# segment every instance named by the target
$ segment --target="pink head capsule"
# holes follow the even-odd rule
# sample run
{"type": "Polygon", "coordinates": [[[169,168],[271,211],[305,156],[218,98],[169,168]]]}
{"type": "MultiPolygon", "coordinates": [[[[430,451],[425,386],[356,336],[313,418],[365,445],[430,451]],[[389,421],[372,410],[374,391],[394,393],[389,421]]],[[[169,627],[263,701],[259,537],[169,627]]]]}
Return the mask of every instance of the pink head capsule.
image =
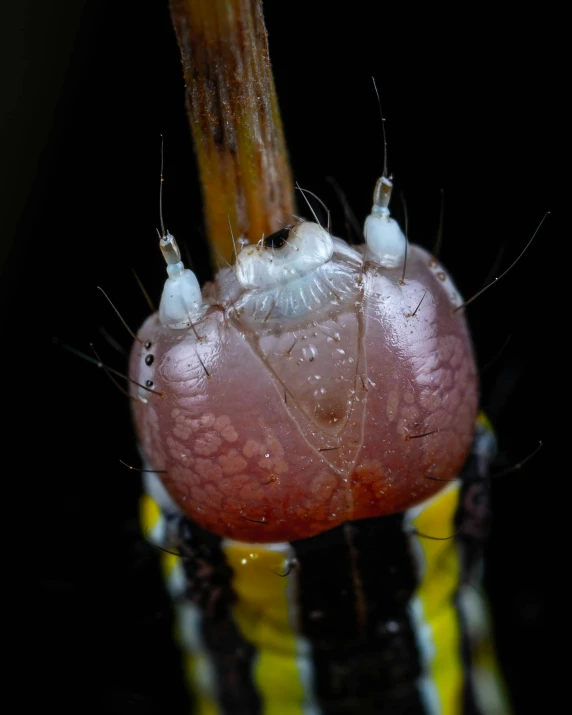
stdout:
{"type": "Polygon", "coordinates": [[[200,296],[180,264],[177,278],[166,281],[168,311],[150,316],[141,329],[131,355],[130,374],[135,381],[152,386],[164,396],[148,395],[134,403],[135,423],[144,456],[181,510],[200,525],[219,535],[249,542],[277,542],[312,536],[348,520],[399,512],[428,497],[457,475],[471,444],[477,408],[477,380],[471,344],[462,311],[453,311],[462,302],[446,273],[428,253],[416,246],[409,246],[405,282],[402,278],[403,252],[397,242],[406,239],[382,211],[384,224],[366,233],[367,244],[356,250],[312,222],[301,222],[254,245],[242,245],[234,269],[224,269],[200,296]]]}

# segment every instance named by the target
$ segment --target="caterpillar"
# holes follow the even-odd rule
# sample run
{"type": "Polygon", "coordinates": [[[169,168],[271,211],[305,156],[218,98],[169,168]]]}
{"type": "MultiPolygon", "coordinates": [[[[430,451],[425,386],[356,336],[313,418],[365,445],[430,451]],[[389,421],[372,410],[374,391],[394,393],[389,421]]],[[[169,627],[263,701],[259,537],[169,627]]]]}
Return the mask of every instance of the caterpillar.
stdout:
{"type": "MultiPolygon", "coordinates": [[[[70,368],[68,363],[66,363],[65,371],[74,370],[78,369],[78,384],[82,385],[81,394],[66,396],[66,400],[70,400],[70,413],[75,415],[85,412],[88,408],[94,411],[89,423],[84,422],[82,429],[90,432],[90,443],[91,447],[88,449],[85,442],[79,441],[73,446],[74,451],[72,453],[69,442],[64,453],[58,461],[58,463],[66,465],[68,461],[75,466],[68,471],[65,467],[68,480],[72,484],[76,483],[82,468],[86,470],[86,463],[92,459],[93,451],[97,452],[100,447],[104,449],[107,454],[113,454],[113,460],[118,455],[130,464],[136,463],[136,457],[134,453],[133,448],[129,446],[129,438],[125,431],[113,435],[112,420],[116,419],[114,411],[124,410],[120,417],[128,424],[128,419],[127,408],[116,406],[118,403],[113,402],[115,396],[111,393],[105,397],[105,408],[100,411],[96,405],[90,405],[86,406],[86,389],[88,393],[88,403],[96,401],[97,394],[99,391],[99,387],[95,388],[91,387],[92,393],[90,393],[90,387],[97,383],[92,382],[98,378],[88,377],[78,368],[70,368]],[[85,424],[91,424],[90,428],[86,427],[85,424]],[[90,422],[92,418],[95,422],[90,422]],[[79,444],[82,448],[78,449],[79,444]]],[[[129,237],[129,249],[127,243],[127,239],[117,242],[113,242],[113,235],[115,234],[127,237],[130,232],[138,233],[136,244],[138,249],[145,251],[141,244],[144,242],[141,236],[145,235],[148,230],[147,225],[143,226],[144,221],[142,217],[137,218],[137,225],[141,230],[129,228],[132,219],[131,212],[127,211],[128,216],[121,217],[119,211],[114,211],[113,220],[108,223],[107,221],[97,224],[101,229],[101,235],[109,238],[105,246],[101,245],[93,249],[97,255],[93,262],[99,265],[100,272],[93,284],[103,284],[113,298],[116,303],[121,304],[121,300],[117,300],[117,295],[127,295],[127,302],[131,305],[137,301],[141,300],[137,292],[136,284],[130,289],[125,292],[125,286],[129,276],[128,270],[132,255],[135,255],[135,250],[129,237]],[[118,264],[114,262],[114,257],[118,258],[118,264]],[[102,263],[105,263],[105,272],[103,269],[102,263]],[[117,288],[114,292],[113,288],[114,283],[117,288]],[[124,250],[124,255],[117,255],[124,250]],[[105,253],[105,259],[102,257],[105,253]]],[[[130,513],[135,519],[135,514],[130,505],[133,504],[133,492],[136,488],[133,484],[127,481],[134,476],[128,472],[123,473],[119,466],[117,475],[113,480],[114,485],[112,490],[110,486],[110,493],[117,494],[117,499],[113,498],[114,504],[111,508],[103,504],[107,501],[102,494],[95,501],[101,501],[101,507],[97,509],[92,505],[87,512],[92,517],[85,520],[91,524],[89,528],[82,527],[81,533],[86,535],[87,540],[91,547],[87,552],[94,553],[99,553],[99,546],[108,541],[102,542],[102,529],[105,529],[106,515],[109,509],[116,509],[121,514],[121,518],[117,520],[119,524],[124,523],[124,513],[130,513]],[[115,491],[117,481],[121,486],[115,491]],[[122,489],[126,489],[122,496],[120,496],[122,489]]],[[[421,234],[422,230],[419,226],[415,229],[415,222],[421,219],[412,219],[416,215],[422,217],[423,222],[425,222],[425,217],[432,217],[433,223],[437,224],[439,193],[440,184],[439,177],[431,179],[432,185],[429,189],[427,185],[427,175],[438,170],[440,164],[433,158],[424,158],[428,156],[421,151],[411,151],[411,155],[416,155],[418,159],[418,165],[424,166],[425,170],[422,173],[422,180],[418,182],[422,186],[422,190],[416,193],[415,188],[411,194],[407,188],[408,202],[412,212],[411,227],[411,232],[412,240],[415,241],[415,233],[421,234]],[[431,197],[431,187],[434,191],[431,197]],[[417,207],[414,214],[413,207],[417,207]]],[[[331,147],[335,144],[338,153],[342,144],[340,132],[342,131],[338,123],[336,130],[333,129],[335,120],[331,112],[325,112],[326,117],[320,122],[318,130],[315,126],[308,126],[308,121],[304,122],[303,128],[300,132],[300,140],[308,135],[316,137],[317,134],[325,134],[324,139],[324,146],[320,147],[316,138],[311,139],[311,152],[313,157],[317,155],[319,164],[324,168],[320,170],[320,176],[327,174],[335,174],[339,173],[330,169],[333,161],[331,147]],[[327,132],[331,131],[332,135],[328,136],[327,132]]],[[[114,151],[113,156],[115,163],[111,160],[106,166],[106,175],[108,178],[102,183],[105,187],[104,196],[114,197],[117,189],[113,187],[114,183],[118,182],[124,186],[127,181],[128,174],[138,174],[139,168],[143,163],[140,155],[133,163],[131,170],[125,171],[129,163],[125,159],[121,158],[121,170],[117,172],[117,158],[120,152],[114,151]]],[[[135,674],[135,666],[128,666],[133,669],[133,674],[127,677],[123,668],[124,664],[118,655],[110,656],[117,659],[116,672],[118,674],[110,676],[108,682],[113,683],[117,682],[122,684],[123,688],[123,696],[127,699],[136,697],[138,689],[141,689],[145,678],[141,673],[135,674]],[[139,683],[135,688],[130,685],[134,682],[139,683]],[[117,675],[121,672],[121,676],[117,675]]],[[[352,178],[347,182],[350,186],[346,186],[340,173],[339,178],[340,182],[348,192],[352,205],[363,206],[369,202],[369,196],[371,192],[371,187],[365,188],[359,192],[352,187],[353,182],[358,180],[363,188],[369,183],[364,178],[356,176],[356,168],[363,170],[363,164],[360,157],[360,161],[356,163],[350,168],[346,165],[347,172],[344,174],[352,178]]],[[[170,146],[172,146],[173,140],[169,138],[169,133],[165,131],[164,127],[160,126],[167,135],[167,170],[169,192],[168,196],[169,212],[175,212],[178,199],[183,193],[181,186],[187,178],[182,178],[183,170],[178,172],[169,167],[169,163],[173,164],[173,158],[169,159],[170,146]]],[[[408,162],[413,160],[406,158],[401,161],[405,151],[400,149],[400,136],[404,137],[408,135],[408,140],[412,142],[411,136],[416,134],[414,131],[410,131],[410,126],[405,118],[400,128],[392,129],[391,146],[396,146],[392,151],[396,152],[394,163],[400,167],[400,172],[404,175],[413,175],[419,178],[419,169],[409,172],[409,166],[408,162]]],[[[423,116],[425,120],[420,122],[417,127],[417,139],[419,146],[434,143],[433,150],[444,142],[439,138],[443,136],[443,129],[439,130],[435,129],[433,124],[426,126],[427,118],[431,113],[430,108],[431,104],[421,102],[418,104],[423,105],[419,110],[419,116],[423,116]]],[[[123,563],[119,560],[118,551],[109,547],[101,550],[114,553],[105,553],[105,558],[101,554],[101,560],[96,559],[95,563],[99,564],[97,571],[106,574],[105,578],[107,583],[112,583],[116,576],[116,582],[121,584],[123,589],[129,580],[125,575],[121,575],[119,565],[115,569],[108,564],[118,564],[123,563]]],[[[100,316],[105,313],[105,309],[98,308],[88,309],[85,308],[85,302],[81,301],[81,311],[78,310],[78,316],[76,321],[69,320],[70,312],[67,313],[69,322],[68,325],[75,321],[74,330],[76,331],[74,343],[86,343],[93,338],[93,320],[91,325],[86,325],[89,321],[87,315],[90,311],[100,316]],[[82,332],[90,333],[88,340],[82,339],[82,332]]],[[[364,130],[363,134],[369,135],[367,143],[363,145],[362,155],[371,151],[371,142],[378,141],[378,154],[381,155],[379,143],[379,130],[375,124],[375,104],[372,105],[371,112],[371,120],[368,131],[364,130]]],[[[351,105],[360,107],[360,118],[359,127],[370,121],[362,116],[367,113],[362,109],[365,102],[364,98],[370,90],[369,87],[369,74],[367,74],[360,91],[352,98],[351,105]]],[[[309,82],[310,90],[303,90],[301,80],[296,83],[295,92],[293,90],[291,98],[297,100],[291,104],[297,104],[312,101],[312,93],[318,92],[315,82],[309,82]],[[299,96],[301,91],[309,93],[299,96]]],[[[130,637],[136,642],[142,643],[145,640],[140,633],[136,634],[135,631],[140,632],[145,621],[143,617],[138,621],[137,616],[132,622],[133,633],[127,633],[119,639],[120,643],[127,652],[131,652],[131,648],[126,645],[130,637]]],[[[450,199],[449,188],[447,185],[447,210],[446,219],[447,231],[446,235],[448,236],[449,232],[456,233],[450,229],[455,225],[455,211],[461,213],[460,208],[456,208],[449,209],[450,204],[459,200],[454,190],[450,199]],[[450,219],[449,213],[450,209],[453,213],[450,219]]],[[[471,276],[477,272],[476,265],[480,261],[482,264],[482,270],[479,276],[474,278],[478,284],[481,280],[481,276],[486,275],[487,269],[494,260],[494,249],[488,256],[488,262],[481,256],[471,256],[471,276]]],[[[156,200],[155,195],[156,181],[149,180],[149,191],[142,203],[153,204],[153,212],[149,207],[149,212],[148,216],[150,224],[154,226],[156,222],[155,210],[156,200]]],[[[506,293],[498,293],[496,299],[491,298],[487,299],[493,302],[493,306],[497,306],[497,301],[505,300],[505,304],[511,305],[510,300],[515,301],[515,294],[519,291],[515,288],[515,284],[511,284],[511,290],[506,293]]],[[[528,441],[528,446],[517,454],[512,454],[512,459],[508,463],[518,461],[530,448],[530,446],[534,446],[537,435],[533,433],[536,431],[529,426],[527,428],[530,437],[528,441]]],[[[137,265],[138,272],[142,275],[144,284],[157,287],[159,280],[154,285],[154,279],[149,277],[155,271],[147,266],[142,267],[137,265]]],[[[384,110],[387,115],[392,117],[391,122],[392,125],[399,125],[402,117],[398,111],[391,106],[391,99],[389,99],[390,107],[386,106],[384,110]]],[[[71,270],[66,273],[68,278],[72,275],[71,282],[67,286],[73,286],[73,290],[78,291],[78,286],[82,295],[85,296],[85,292],[80,288],[84,280],[83,276],[80,278],[75,276],[71,270]]],[[[288,95],[282,100],[282,91],[279,84],[279,91],[281,94],[281,103],[285,117],[286,125],[293,120],[294,113],[289,113],[287,107],[288,103],[288,95]]],[[[85,506],[90,491],[84,485],[79,492],[82,495],[80,512],[85,513],[85,506]]],[[[299,62],[300,74],[303,75],[302,68],[307,72],[311,72],[308,61],[298,56],[293,62],[299,62]]],[[[184,235],[185,229],[179,230],[177,225],[170,225],[178,219],[169,217],[169,226],[176,236],[184,235]]],[[[181,141],[177,140],[177,151],[183,153],[185,145],[190,153],[188,139],[183,139],[181,130],[181,141]],[[183,147],[179,151],[179,147],[183,147]]],[[[136,589],[131,585],[131,591],[130,598],[125,601],[124,608],[124,612],[129,610],[128,604],[135,603],[136,589]]],[[[152,680],[153,676],[157,674],[157,666],[155,661],[155,668],[152,668],[147,664],[142,672],[147,673],[147,678],[152,680]]],[[[279,34],[276,41],[276,56],[278,57],[279,42],[286,43],[289,33],[283,28],[284,33],[281,38],[279,34]]],[[[151,244],[148,255],[150,267],[151,260],[156,267],[156,246],[151,244]]],[[[484,359],[485,360],[496,351],[496,345],[502,346],[505,334],[501,334],[497,343],[484,359]]],[[[141,312],[136,316],[129,321],[136,324],[145,311],[144,303],[140,308],[134,310],[141,312]]],[[[454,276],[462,276],[463,270],[467,267],[462,265],[451,269],[454,276]]],[[[472,185],[473,190],[467,189],[466,194],[476,196],[479,184],[478,182],[472,185]]],[[[528,225],[520,230],[520,236],[529,236],[532,226],[528,225]]],[[[271,38],[271,48],[273,48],[272,21],[272,11],[267,9],[270,15],[269,19],[271,38]]],[[[472,289],[478,287],[478,285],[471,285],[462,287],[463,293],[470,294],[472,289]]],[[[100,475],[106,473],[109,468],[99,464],[99,461],[97,466],[102,468],[96,470],[100,475]]],[[[86,569],[85,573],[87,578],[88,571],[85,556],[85,541],[83,545],[84,556],[81,557],[86,569]]],[[[499,191],[497,195],[497,200],[501,199],[506,202],[506,197],[503,191],[499,191]]],[[[103,211],[111,200],[111,198],[104,198],[101,207],[103,211]]],[[[109,690],[122,690],[116,684],[112,687],[107,689],[110,700],[113,696],[109,694],[109,690]]],[[[511,236],[519,233],[518,227],[510,227],[511,236]]],[[[370,172],[370,176],[366,177],[371,181],[371,176],[377,167],[372,167],[364,170],[370,172]]],[[[59,358],[55,365],[56,370],[62,370],[61,366],[61,358],[59,358]]],[[[131,554],[131,557],[122,562],[132,564],[136,560],[131,554]]],[[[387,82],[391,85],[398,73],[397,68],[393,78],[387,78],[387,82]]],[[[297,172],[295,150],[292,149],[295,170],[297,172]]],[[[457,226],[465,228],[465,224],[461,220],[457,220],[457,226]]],[[[477,163],[469,157],[464,160],[473,165],[477,163]]],[[[485,240],[479,232],[480,245],[484,245],[485,240]]],[[[153,154],[152,142],[149,142],[149,155],[153,154]]],[[[56,289],[61,291],[61,299],[63,303],[64,294],[63,287],[56,289]]],[[[470,200],[470,211],[474,210],[474,200],[470,200]]],[[[477,326],[475,341],[478,347],[478,334],[479,330],[477,326]]],[[[369,206],[362,210],[362,214],[366,215],[369,210],[369,206]]],[[[298,33],[304,33],[307,29],[301,28],[297,28],[298,33]]],[[[97,586],[101,590],[96,593],[103,593],[106,589],[102,586],[97,586]]],[[[346,89],[344,95],[347,100],[348,94],[352,89],[346,89]]],[[[181,102],[180,93],[176,97],[179,107],[181,102]]],[[[313,32],[309,34],[314,41],[315,35],[320,33],[313,32]]],[[[74,549],[67,553],[71,561],[74,549]]],[[[513,215],[508,207],[506,210],[507,215],[513,215]]],[[[390,94],[390,90],[384,90],[384,96],[390,94]]],[[[130,158],[134,158],[135,150],[131,151],[130,158]]],[[[331,196],[327,204],[333,203],[334,199],[331,196]]],[[[60,543],[64,541],[62,532],[59,539],[60,543]]],[[[121,145],[125,150],[125,140],[122,140],[121,145]]],[[[65,422],[68,428],[73,420],[65,422]]],[[[466,214],[469,214],[469,209],[465,203],[466,214]]],[[[323,96],[327,97],[331,94],[326,91],[323,96]]],[[[67,289],[66,288],[65,297],[69,301],[67,289]]],[[[182,203],[190,205],[186,198],[182,203]]],[[[93,558],[89,567],[93,570],[93,558]]],[[[180,122],[182,126],[184,123],[184,115],[180,122]]],[[[352,136],[358,135],[358,132],[354,130],[352,136]]],[[[138,154],[141,150],[140,144],[137,147],[138,154]]],[[[125,209],[125,200],[120,204],[125,209]]],[[[353,152],[354,156],[350,157],[355,161],[355,149],[353,152]]],[[[146,258],[142,258],[140,262],[145,263],[146,258]]],[[[146,174],[151,178],[151,170],[146,174]]],[[[510,207],[510,202],[502,204],[510,207]]],[[[68,518],[70,517],[70,512],[65,512],[68,518]]],[[[105,319],[106,326],[109,321],[107,317],[105,319]]],[[[198,202],[194,202],[194,206],[199,206],[198,202]]],[[[183,225],[183,220],[179,218],[179,222],[183,225]]],[[[155,289],[154,294],[157,295],[159,291],[155,289]]],[[[113,330],[114,336],[119,330],[113,330]]],[[[474,310],[481,310],[476,305],[474,310]]],[[[284,71],[291,72],[291,65],[289,69],[284,71]]],[[[158,132],[154,132],[153,136],[157,136],[158,132]]],[[[350,164],[349,157],[345,161],[350,164]]],[[[515,247],[511,239],[511,247],[515,247]]],[[[138,666],[142,664],[136,659],[138,666]]],[[[277,74],[280,79],[280,69],[277,74]]],[[[140,203],[142,199],[140,197],[137,202],[140,203]]],[[[110,539],[107,534],[104,539],[110,539]]],[[[121,698],[121,693],[115,697],[121,698]]],[[[89,598],[96,600],[93,595],[89,598]]],[[[148,161],[149,157],[145,157],[145,161],[148,161]]],[[[143,608],[139,604],[136,608],[143,608]]],[[[406,144],[403,138],[403,147],[406,144]]],[[[106,697],[101,696],[104,702],[106,697]]],[[[364,64],[374,64],[372,63],[364,62],[364,64]]],[[[317,70],[316,74],[322,76],[317,70]]],[[[293,147],[292,139],[290,139],[291,145],[293,147]]],[[[133,536],[133,543],[135,543],[135,537],[133,536]]],[[[453,155],[455,150],[450,150],[453,155]]],[[[296,131],[292,136],[296,137],[296,131]]],[[[453,145],[457,145],[453,139],[453,145]]],[[[95,162],[92,156],[92,164],[95,162]]],[[[312,183],[312,189],[316,188],[312,183]]],[[[125,306],[121,306],[123,312],[125,306]]],[[[102,346],[98,344],[98,350],[102,346]]],[[[329,45],[325,42],[324,47],[329,45]]],[[[79,573],[83,572],[80,567],[79,573]]],[[[398,94],[396,91],[395,95],[397,98],[398,94]]],[[[150,239],[149,243],[154,244],[150,239]]],[[[328,106],[328,101],[324,103],[328,106]]],[[[103,172],[99,175],[103,177],[103,172]]],[[[303,183],[307,183],[306,178],[303,183]]],[[[95,324],[99,324],[96,319],[95,324]]],[[[110,464],[110,460],[105,463],[110,464]]],[[[274,57],[274,48],[272,51],[274,57]]],[[[343,167],[344,163],[339,165],[343,167]]],[[[501,285],[498,290],[501,291],[501,285]]],[[[120,530],[114,533],[120,533],[120,530]]],[[[78,620],[80,615],[78,611],[78,620]]],[[[73,487],[71,492],[74,493],[73,487]]],[[[160,698],[157,694],[155,697],[160,698]]],[[[275,18],[274,22],[278,22],[275,18]]],[[[176,132],[172,133],[176,136],[176,132]]],[[[425,152],[429,151],[425,148],[425,152]]],[[[462,258],[466,257],[462,254],[462,258]]],[[[89,270],[93,270],[92,266],[89,270]]],[[[64,275],[63,271],[60,275],[64,275]]],[[[491,320],[487,317],[487,321],[491,320]]],[[[494,343],[493,339],[490,343],[494,343]]],[[[514,452],[518,452],[517,448],[514,452]]],[[[135,527],[133,526],[133,534],[135,527]]],[[[426,224],[423,224],[424,229],[426,224]]],[[[454,267],[454,260],[452,264],[454,267]]]]}

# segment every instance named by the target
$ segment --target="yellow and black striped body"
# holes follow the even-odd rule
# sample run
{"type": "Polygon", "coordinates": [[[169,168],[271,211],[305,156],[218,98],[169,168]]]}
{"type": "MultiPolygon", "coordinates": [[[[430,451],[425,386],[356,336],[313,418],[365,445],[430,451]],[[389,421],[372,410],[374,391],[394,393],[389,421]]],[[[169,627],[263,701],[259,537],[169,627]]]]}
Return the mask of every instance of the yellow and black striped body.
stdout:
{"type": "Polygon", "coordinates": [[[488,529],[488,469],[495,440],[485,418],[480,417],[471,459],[461,478],[447,484],[436,496],[402,514],[348,523],[315,537],[290,543],[255,545],[220,539],[183,518],[155,488],[143,498],[142,521],[148,538],[173,552],[162,554],[165,578],[176,607],[178,635],[193,699],[193,712],[203,715],[347,715],[351,714],[498,715],[508,712],[491,645],[485,604],[475,586],[479,575],[481,546],[488,529]]]}

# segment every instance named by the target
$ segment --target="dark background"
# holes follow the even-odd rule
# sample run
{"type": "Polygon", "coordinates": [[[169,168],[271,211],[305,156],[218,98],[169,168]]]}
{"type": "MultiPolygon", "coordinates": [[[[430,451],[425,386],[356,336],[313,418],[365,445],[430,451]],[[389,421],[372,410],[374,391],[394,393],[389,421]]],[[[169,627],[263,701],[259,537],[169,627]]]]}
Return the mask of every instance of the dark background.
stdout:
{"type": "MultiPolygon", "coordinates": [[[[181,712],[176,655],[171,647],[168,604],[160,589],[153,548],[140,539],[135,518],[139,479],[117,461],[138,464],[127,403],[102,372],[52,345],[54,337],[86,352],[93,340],[105,361],[122,370],[126,360],[101,336],[102,325],[127,350],[131,340],[95,286],[102,285],[135,330],[148,310],[130,269],[134,268],[156,301],[166,274],[157,246],[160,132],[165,136],[165,219],[180,243],[186,242],[202,280],[209,272],[194,158],[185,115],[182,73],[166,3],[13,1],[1,5],[2,222],[4,385],[8,390],[3,446],[5,483],[19,488],[15,497],[5,496],[5,513],[16,518],[4,541],[25,577],[6,581],[21,610],[4,627],[17,626],[18,671],[31,686],[19,691],[21,705],[57,705],[60,712],[137,713],[181,712]]],[[[294,1],[265,3],[271,54],[295,178],[332,206],[335,232],[344,233],[343,215],[325,176],[336,177],[361,222],[370,209],[372,188],[382,168],[382,139],[371,75],[375,75],[381,94],[389,143],[389,167],[408,200],[410,240],[432,248],[438,223],[440,187],[446,191],[443,259],[466,297],[478,290],[497,263],[496,276],[521,252],[546,210],[553,210],[539,235],[513,272],[467,309],[479,364],[485,367],[511,337],[499,358],[482,373],[482,402],[496,426],[500,444],[499,470],[526,457],[542,439],[545,448],[520,470],[494,481],[494,528],[488,551],[486,578],[496,622],[498,647],[517,713],[546,711],[565,689],[557,674],[564,602],[558,577],[565,565],[562,542],[566,530],[555,506],[565,500],[567,426],[552,407],[565,402],[565,350],[562,335],[569,323],[568,299],[556,296],[564,271],[559,224],[563,208],[556,176],[562,150],[557,125],[562,88],[555,37],[560,19],[546,6],[504,17],[480,4],[434,4],[422,11],[408,2],[396,6],[357,0],[344,4],[294,1]]]]}

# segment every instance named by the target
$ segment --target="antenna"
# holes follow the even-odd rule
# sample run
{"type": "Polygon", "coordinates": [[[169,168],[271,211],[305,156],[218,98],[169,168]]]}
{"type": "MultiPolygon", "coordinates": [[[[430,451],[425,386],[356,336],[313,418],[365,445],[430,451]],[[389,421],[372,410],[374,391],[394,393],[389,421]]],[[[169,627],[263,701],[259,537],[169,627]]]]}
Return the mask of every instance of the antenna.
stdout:
{"type": "Polygon", "coordinates": [[[374,78],[372,75],[372,79],[378,103],[381,119],[381,123],[383,136],[384,150],[384,159],[383,172],[382,177],[388,179],[387,166],[387,142],[385,128],[385,120],[382,111],[380,97],[376,83],[374,78]]]}
{"type": "Polygon", "coordinates": [[[321,205],[327,213],[327,232],[331,233],[330,219],[331,215],[329,210],[322,199],[310,190],[301,188],[297,181],[296,183],[296,187],[302,194],[305,200],[313,214],[316,219],[316,222],[321,226],[320,222],[319,222],[315,212],[306,196],[306,193],[314,197],[321,205]]]}
{"type": "Polygon", "coordinates": [[[99,368],[109,372],[137,386],[150,393],[157,395],[162,399],[165,397],[165,393],[151,388],[138,382],[135,380],[113,368],[90,356],[65,343],[60,342],[57,338],[53,338],[52,342],[74,355],[94,365],[99,368]]]}
{"type": "Polygon", "coordinates": [[[105,291],[101,286],[97,286],[119,318],[125,328],[134,340],[138,341],[139,343],[143,345],[143,341],[134,333],[128,325],[105,291]]]}
{"type": "Polygon", "coordinates": [[[237,260],[238,256],[237,248],[236,247],[236,243],[233,231],[232,226],[230,215],[230,213],[227,214],[228,218],[228,222],[232,240],[235,257],[235,261],[237,260]]]}
{"type": "Polygon", "coordinates": [[[317,224],[321,227],[321,224],[317,216],[317,215],[308,199],[304,190],[299,186],[298,182],[296,182],[296,187],[302,194],[317,224]]]}
{"type": "Polygon", "coordinates": [[[455,308],[453,312],[456,312],[466,307],[475,300],[498,281],[508,274],[512,269],[520,260],[531,244],[542,226],[545,220],[551,211],[547,211],[542,218],[532,236],[516,259],[512,262],[508,268],[503,271],[500,275],[496,277],[489,283],[467,300],[459,306],[455,308]]]}
{"type": "Polygon", "coordinates": [[[442,187],[440,190],[440,205],[439,224],[438,228],[437,237],[434,248],[433,253],[434,258],[437,259],[439,255],[441,248],[443,238],[444,220],[444,190],[442,187]]]}
{"type": "Polygon", "coordinates": [[[405,252],[404,257],[403,270],[401,279],[400,284],[404,286],[405,280],[405,275],[407,262],[408,248],[408,218],[407,205],[403,191],[400,196],[402,203],[404,212],[405,230],[405,252]]]}
{"type": "Polygon", "coordinates": [[[164,238],[166,235],[163,219],[162,203],[163,193],[163,188],[164,178],[163,174],[164,170],[164,138],[161,133],[161,165],[160,182],[159,205],[160,214],[161,234],[161,238],[164,238]]]}

